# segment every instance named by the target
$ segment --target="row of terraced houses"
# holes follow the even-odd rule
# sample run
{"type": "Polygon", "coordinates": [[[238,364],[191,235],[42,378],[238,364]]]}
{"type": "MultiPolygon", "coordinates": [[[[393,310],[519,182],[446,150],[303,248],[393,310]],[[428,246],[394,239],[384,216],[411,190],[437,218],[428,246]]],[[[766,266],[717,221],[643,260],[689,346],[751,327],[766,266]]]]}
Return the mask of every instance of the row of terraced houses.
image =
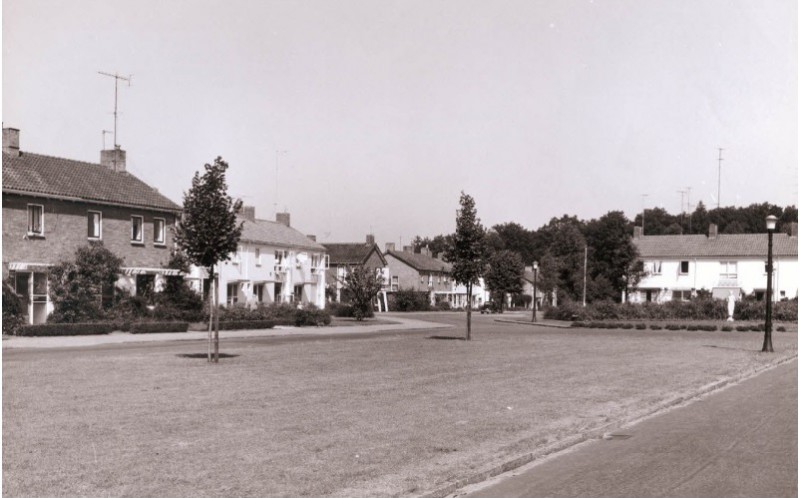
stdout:
{"type": "MultiPolygon", "coordinates": [[[[76,248],[98,240],[124,261],[118,286],[132,293],[146,296],[162,289],[166,277],[180,273],[167,267],[174,246],[172,228],[180,219],[181,207],[126,170],[126,152],[118,147],[100,151],[100,162],[92,163],[21,151],[19,130],[4,127],[2,169],[3,273],[26,304],[29,323],[42,323],[52,310],[47,281],[48,269],[60,261],[73,258],[76,248]]],[[[381,311],[388,309],[388,295],[403,288],[427,292],[432,304],[445,301],[454,307],[466,307],[466,289],[451,280],[450,265],[425,250],[415,254],[409,246],[397,251],[391,242],[382,252],[370,234],[364,242],[324,244],[292,227],[289,213],[277,213],[275,220],[258,219],[254,208],[246,205],[240,216],[244,228],[237,252],[219,268],[221,302],[227,305],[253,305],[276,302],[311,303],[323,308],[327,300],[341,299],[343,277],[352,265],[365,265],[380,273],[385,285],[375,305],[381,311]]],[[[721,296],[731,291],[762,294],[767,284],[762,264],[766,253],[765,235],[717,235],[713,226],[708,236],[642,236],[639,231],[634,238],[649,274],[628,297],[632,301],[659,301],[688,298],[699,289],[708,289],[721,296]]],[[[775,299],[797,297],[798,281],[796,223],[789,234],[775,234],[775,299]]],[[[198,293],[208,292],[208,279],[203,268],[193,268],[185,276],[198,293]]],[[[472,306],[477,306],[488,300],[488,293],[480,284],[474,291],[472,306]]],[[[524,280],[527,294],[533,294],[534,274],[527,267],[524,280]]]]}

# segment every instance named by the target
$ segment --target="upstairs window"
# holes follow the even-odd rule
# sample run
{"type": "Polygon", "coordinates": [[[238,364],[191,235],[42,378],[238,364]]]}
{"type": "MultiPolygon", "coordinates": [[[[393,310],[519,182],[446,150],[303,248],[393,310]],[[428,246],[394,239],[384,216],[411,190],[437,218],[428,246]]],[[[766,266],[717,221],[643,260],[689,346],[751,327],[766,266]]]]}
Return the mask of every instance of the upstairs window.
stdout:
{"type": "Polygon", "coordinates": [[[165,234],[165,230],[166,224],[165,219],[159,218],[154,218],[154,244],[164,245],[166,242],[165,234]]]}
{"type": "Polygon", "coordinates": [[[40,236],[44,235],[43,216],[43,205],[28,204],[28,234],[40,236]]]}
{"type": "MultiPolygon", "coordinates": [[[[662,272],[662,262],[660,261],[654,261],[650,263],[651,267],[651,273],[655,275],[660,275],[662,272]]],[[[687,273],[688,271],[688,266],[687,268],[687,273]]]]}
{"type": "Polygon", "coordinates": [[[680,261],[680,265],[679,270],[680,274],[684,275],[689,273],[689,261],[680,261]]]}
{"type": "Polygon", "coordinates": [[[89,239],[102,239],[102,216],[101,212],[97,211],[88,211],[88,220],[87,235],[89,239]]]}
{"type": "Polygon", "coordinates": [[[261,266],[262,262],[261,261],[261,253],[260,248],[255,248],[254,258],[255,260],[255,265],[257,266],[261,266]]]}
{"type": "Polygon", "coordinates": [[[131,216],[131,242],[136,243],[143,243],[143,216],[131,216]]]}
{"type": "Polygon", "coordinates": [[[720,278],[735,279],[737,278],[737,261],[720,261],[720,278]]]}

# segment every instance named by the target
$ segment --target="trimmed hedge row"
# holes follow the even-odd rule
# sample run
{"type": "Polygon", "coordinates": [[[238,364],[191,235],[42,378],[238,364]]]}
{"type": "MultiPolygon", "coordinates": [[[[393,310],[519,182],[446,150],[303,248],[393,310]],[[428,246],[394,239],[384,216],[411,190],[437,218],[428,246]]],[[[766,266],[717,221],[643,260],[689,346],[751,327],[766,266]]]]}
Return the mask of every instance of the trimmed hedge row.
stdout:
{"type": "MultiPolygon", "coordinates": [[[[664,329],[674,331],[680,330],[695,331],[715,331],[720,330],[726,332],[734,331],[734,327],[729,325],[724,325],[720,328],[712,324],[681,324],[671,323],[666,325],[654,324],[649,325],[650,330],[660,330],[664,329]]],[[[646,324],[642,323],[632,324],[631,323],[575,321],[571,323],[571,327],[576,328],[607,329],[620,329],[627,330],[631,329],[644,330],[648,328],[646,324]]],[[[764,324],[750,324],[748,325],[739,325],[735,326],[735,330],[745,332],[745,331],[764,332],[764,324]]],[[[779,326],[774,329],[779,332],[786,332],[786,326],[779,326]]]]}
{"type": "Polygon", "coordinates": [[[28,325],[23,325],[16,331],[16,335],[21,336],[35,337],[58,336],[97,335],[102,335],[111,333],[115,328],[112,323],[44,323],[46,324],[28,325]]]}
{"type": "Polygon", "coordinates": [[[236,330],[259,329],[269,329],[274,328],[276,322],[267,320],[241,320],[237,321],[221,321],[219,324],[219,330],[236,330]]]}
{"type": "MultiPolygon", "coordinates": [[[[723,320],[727,318],[727,305],[725,301],[708,298],[699,298],[689,301],[669,301],[661,304],[655,303],[617,303],[609,301],[599,301],[583,306],[579,303],[571,302],[563,302],[557,307],[549,307],[545,309],[544,318],[569,321],[618,320],[723,320]]],[[[766,302],[746,299],[735,302],[734,319],[741,321],[761,320],[765,318],[766,302]]],[[[797,300],[775,302],[773,306],[773,320],[781,322],[797,322],[798,312],[798,304],[797,300]]]]}
{"type": "Polygon", "coordinates": [[[188,330],[189,322],[139,322],[130,324],[130,328],[129,330],[131,334],[156,333],[181,332],[185,332],[188,330]]]}

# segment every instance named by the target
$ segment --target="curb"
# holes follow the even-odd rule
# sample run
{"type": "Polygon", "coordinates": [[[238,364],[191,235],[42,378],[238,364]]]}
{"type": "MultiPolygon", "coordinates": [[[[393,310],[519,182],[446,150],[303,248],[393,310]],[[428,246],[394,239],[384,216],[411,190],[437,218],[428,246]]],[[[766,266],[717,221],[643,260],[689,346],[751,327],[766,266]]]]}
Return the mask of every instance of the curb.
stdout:
{"type": "Polygon", "coordinates": [[[567,328],[565,329],[574,328],[569,325],[565,325],[554,323],[531,322],[497,318],[493,321],[505,323],[511,323],[521,325],[527,325],[537,327],[560,328],[567,328]]]}
{"type": "Polygon", "coordinates": [[[644,412],[618,421],[612,422],[573,436],[569,436],[561,440],[544,447],[511,459],[505,462],[456,481],[448,485],[418,496],[422,498],[444,498],[469,485],[479,483],[548,456],[552,456],[586,441],[601,438],[609,429],[616,429],[635,424],[651,417],[658,415],[703,396],[731,386],[787,363],[797,360],[799,355],[795,354],[766,365],[729,378],[702,387],[693,393],[668,400],[644,412]]]}

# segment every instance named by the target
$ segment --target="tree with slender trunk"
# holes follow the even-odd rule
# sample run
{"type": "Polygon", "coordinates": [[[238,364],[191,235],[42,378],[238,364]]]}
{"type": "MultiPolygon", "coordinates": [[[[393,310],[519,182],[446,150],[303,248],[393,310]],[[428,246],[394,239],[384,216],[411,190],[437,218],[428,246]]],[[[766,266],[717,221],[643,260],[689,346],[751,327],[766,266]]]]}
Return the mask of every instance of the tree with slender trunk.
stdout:
{"type": "Polygon", "coordinates": [[[451,275],[454,281],[465,286],[467,293],[467,319],[466,340],[471,340],[471,316],[472,294],[473,285],[477,284],[485,270],[487,254],[486,231],[478,218],[473,198],[462,191],[460,199],[461,208],[458,212],[456,220],[456,230],[451,239],[451,244],[447,247],[444,258],[452,264],[451,275]]]}
{"type": "Polygon", "coordinates": [[[340,279],[344,289],[348,291],[356,320],[361,322],[364,317],[368,317],[372,316],[372,305],[373,301],[382,288],[384,282],[382,274],[374,268],[362,265],[357,265],[348,267],[344,278],[340,279]]]}
{"type": "Polygon", "coordinates": [[[227,193],[225,173],[229,165],[218,156],[213,165],[205,164],[205,174],[195,173],[190,190],[184,194],[183,216],[175,228],[175,241],[192,263],[207,270],[214,292],[209,291],[209,342],[208,361],[217,363],[219,358],[219,319],[217,311],[219,296],[218,272],[215,271],[217,264],[228,260],[237,249],[244,222],[238,222],[236,216],[241,208],[241,201],[232,199],[227,193]]]}
{"type": "Polygon", "coordinates": [[[506,295],[517,294],[523,291],[522,279],[525,270],[523,261],[518,253],[508,250],[501,250],[490,256],[488,260],[488,265],[484,279],[486,287],[491,293],[493,298],[499,305],[500,312],[502,312],[506,299],[506,295]]]}

